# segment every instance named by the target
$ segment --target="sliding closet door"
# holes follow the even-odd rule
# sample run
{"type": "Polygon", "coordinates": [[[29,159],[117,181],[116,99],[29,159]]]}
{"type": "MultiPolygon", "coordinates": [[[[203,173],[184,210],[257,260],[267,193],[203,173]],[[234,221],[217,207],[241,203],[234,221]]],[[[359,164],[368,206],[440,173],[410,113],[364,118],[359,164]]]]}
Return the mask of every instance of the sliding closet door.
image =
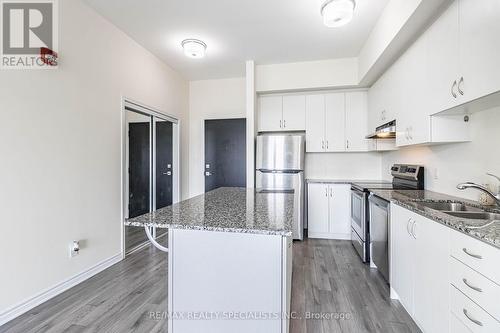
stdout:
{"type": "Polygon", "coordinates": [[[155,118],[155,200],[155,208],[158,209],[171,205],[173,200],[173,123],[162,119],[155,118]]]}
{"type": "MultiPolygon", "coordinates": [[[[151,174],[152,160],[151,149],[152,145],[151,134],[151,117],[143,114],[131,111],[126,111],[127,141],[127,163],[128,175],[127,180],[128,196],[127,194],[128,203],[126,211],[126,217],[131,218],[150,212],[152,200],[151,195],[151,174]]],[[[127,251],[145,242],[147,238],[142,227],[127,227],[125,237],[127,251]]]]}

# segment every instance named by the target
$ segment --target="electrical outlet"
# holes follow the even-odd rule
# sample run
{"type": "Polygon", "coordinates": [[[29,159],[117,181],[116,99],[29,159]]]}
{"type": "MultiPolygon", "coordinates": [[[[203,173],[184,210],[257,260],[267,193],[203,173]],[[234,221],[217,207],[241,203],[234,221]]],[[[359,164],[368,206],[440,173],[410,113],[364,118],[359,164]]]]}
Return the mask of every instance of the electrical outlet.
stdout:
{"type": "Polygon", "coordinates": [[[69,256],[70,258],[74,257],[79,254],[80,249],[80,245],[79,241],[72,241],[69,245],[69,256]]]}

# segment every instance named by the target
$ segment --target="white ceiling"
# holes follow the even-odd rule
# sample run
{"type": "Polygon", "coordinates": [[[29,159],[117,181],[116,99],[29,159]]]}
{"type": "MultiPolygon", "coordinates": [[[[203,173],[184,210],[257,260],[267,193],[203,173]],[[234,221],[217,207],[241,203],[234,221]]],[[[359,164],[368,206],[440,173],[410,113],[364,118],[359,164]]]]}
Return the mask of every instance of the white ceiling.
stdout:
{"type": "Polygon", "coordinates": [[[328,28],[323,25],[320,9],[323,0],[84,0],[92,7],[139,43],[156,55],[188,79],[193,80],[244,76],[245,70],[245,61],[253,59],[258,64],[267,64],[349,57],[357,56],[388,0],[358,0],[353,21],[342,28],[328,28]],[[196,38],[205,41],[208,45],[206,58],[201,59],[189,59],[184,56],[180,44],[185,38],[196,38]]]}

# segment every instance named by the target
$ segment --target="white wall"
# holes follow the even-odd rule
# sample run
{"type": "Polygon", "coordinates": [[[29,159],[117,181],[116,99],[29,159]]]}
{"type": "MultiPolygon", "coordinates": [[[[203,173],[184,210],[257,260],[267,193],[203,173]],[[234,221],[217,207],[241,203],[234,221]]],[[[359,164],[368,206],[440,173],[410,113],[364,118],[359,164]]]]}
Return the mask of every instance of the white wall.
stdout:
{"type": "Polygon", "coordinates": [[[189,119],[190,123],[189,136],[189,197],[195,196],[204,192],[204,120],[209,119],[242,118],[246,118],[246,83],[245,78],[232,78],[228,79],[192,81],[189,84],[189,119]]]}
{"type": "Polygon", "coordinates": [[[365,153],[306,153],[305,173],[306,179],[336,179],[359,180],[377,180],[381,179],[381,170],[382,158],[380,153],[371,152],[365,153]]]}
{"type": "Polygon", "coordinates": [[[359,57],[359,80],[361,81],[371,68],[377,62],[389,45],[397,35],[407,22],[410,17],[415,11],[420,4],[422,0],[407,0],[403,1],[395,0],[390,0],[381,15],[360,52],[359,57]]]}
{"type": "Polygon", "coordinates": [[[500,107],[471,115],[471,128],[472,142],[423,147],[411,147],[392,152],[383,153],[383,162],[382,167],[384,178],[390,179],[389,168],[393,163],[411,163],[425,165],[426,189],[475,200],[479,198],[479,192],[471,189],[463,191],[455,189],[458,183],[468,181],[497,184],[492,178],[485,175],[486,171],[500,176],[500,155],[498,147],[500,140],[499,126],[500,122],[500,107]],[[438,179],[434,179],[436,170],[438,179]]]}
{"type": "MultiPolygon", "coordinates": [[[[121,98],[126,96],[180,118],[182,126],[182,153],[187,152],[187,133],[188,84],[183,78],[94,12],[79,0],[60,0],[60,68],[52,71],[32,70],[0,71],[0,150],[2,157],[0,172],[1,231],[0,236],[0,315],[4,310],[121,252],[121,162],[122,138],[121,98]],[[85,240],[80,256],[68,259],[69,242],[75,239],[85,240]]],[[[182,176],[183,192],[186,193],[188,174],[182,176]]],[[[181,161],[187,167],[187,155],[183,154],[181,161]]]]}
{"type": "Polygon", "coordinates": [[[289,90],[301,90],[316,89],[337,88],[355,86],[358,84],[358,62],[357,58],[344,58],[340,59],[335,59],[314,61],[265,65],[257,65],[255,69],[256,92],[265,92],[289,90]]]}

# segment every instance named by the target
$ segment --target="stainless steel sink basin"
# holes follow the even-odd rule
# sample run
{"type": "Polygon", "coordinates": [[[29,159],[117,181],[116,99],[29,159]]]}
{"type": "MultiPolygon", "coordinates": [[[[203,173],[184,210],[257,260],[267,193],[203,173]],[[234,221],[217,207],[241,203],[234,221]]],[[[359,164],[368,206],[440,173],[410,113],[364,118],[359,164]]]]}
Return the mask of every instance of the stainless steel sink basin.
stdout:
{"type": "Polygon", "coordinates": [[[461,218],[469,219],[488,220],[500,220],[500,214],[481,211],[474,212],[458,211],[444,211],[446,214],[461,218]]]}
{"type": "Polygon", "coordinates": [[[463,203],[457,202],[420,202],[421,205],[435,210],[447,212],[481,212],[483,211],[479,208],[467,205],[463,203]]]}
{"type": "Polygon", "coordinates": [[[487,211],[484,209],[466,204],[462,202],[450,202],[428,201],[424,201],[416,200],[417,203],[425,207],[442,212],[443,213],[460,218],[469,219],[481,220],[486,221],[500,221],[500,213],[492,212],[487,211]]]}

